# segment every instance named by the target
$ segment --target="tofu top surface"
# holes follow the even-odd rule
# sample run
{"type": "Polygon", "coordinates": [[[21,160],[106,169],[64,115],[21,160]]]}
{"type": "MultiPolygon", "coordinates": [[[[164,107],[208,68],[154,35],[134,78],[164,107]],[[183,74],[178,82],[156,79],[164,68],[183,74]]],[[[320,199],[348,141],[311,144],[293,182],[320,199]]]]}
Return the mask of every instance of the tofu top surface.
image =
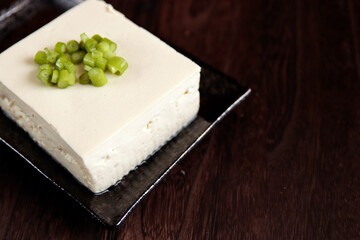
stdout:
{"type": "MultiPolygon", "coordinates": [[[[28,36],[0,54],[0,82],[33,110],[39,114],[47,123],[52,125],[63,139],[80,155],[86,154],[97,146],[157,101],[168,92],[196,73],[200,71],[200,67],[190,60],[174,50],[149,32],[137,26],[103,1],[89,0],[71,9],[54,20],[28,36]],[[118,47],[115,53],[127,60],[129,67],[121,77],[105,72],[109,82],[103,87],[77,84],[66,89],[60,89],[56,87],[49,87],[36,78],[38,65],[33,62],[36,52],[45,48],[53,49],[58,41],[66,42],[73,39],[80,41],[80,34],[84,32],[90,37],[95,33],[108,38],[117,43],[118,47]]],[[[76,68],[83,68],[79,64],[76,68]]]]}

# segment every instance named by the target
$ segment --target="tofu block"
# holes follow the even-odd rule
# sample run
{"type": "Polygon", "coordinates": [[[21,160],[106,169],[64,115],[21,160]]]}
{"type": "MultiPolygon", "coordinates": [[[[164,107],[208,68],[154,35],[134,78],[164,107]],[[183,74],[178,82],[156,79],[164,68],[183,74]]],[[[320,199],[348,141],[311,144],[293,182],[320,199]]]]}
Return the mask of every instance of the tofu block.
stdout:
{"type": "Polygon", "coordinates": [[[196,117],[199,107],[199,91],[200,67],[142,28],[136,25],[103,1],[88,0],[76,6],[6,50],[0,54],[0,108],[20,126],[43,148],[57,161],[73,174],[75,178],[95,193],[104,191],[119,180],[157,150],[196,117]],[[107,72],[108,83],[102,87],[78,84],[65,89],[48,86],[37,79],[37,65],[33,61],[36,52],[47,47],[52,49],[58,41],[66,42],[73,39],[78,40],[83,32],[90,36],[99,34],[116,42],[118,46],[116,54],[125,58],[130,67],[120,77],[107,72]]]}

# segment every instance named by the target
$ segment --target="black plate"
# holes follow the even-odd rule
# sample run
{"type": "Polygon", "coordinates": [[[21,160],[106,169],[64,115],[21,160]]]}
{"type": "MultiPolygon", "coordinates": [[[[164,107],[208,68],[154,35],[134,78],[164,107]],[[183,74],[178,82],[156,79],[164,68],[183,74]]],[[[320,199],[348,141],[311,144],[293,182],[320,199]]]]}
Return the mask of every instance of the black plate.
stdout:
{"type": "MultiPolygon", "coordinates": [[[[155,154],[104,193],[98,195],[94,194],[82,185],[65,169],[55,161],[30,138],[28,134],[6,117],[0,110],[0,140],[17,153],[39,172],[91,213],[97,219],[107,226],[115,226],[121,223],[138,202],[191,150],[225,115],[245,98],[250,93],[250,89],[240,85],[234,80],[201,63],[181,50],[180,51],[201,65],[202,71],[200,85],[200,110],[196,119],[163,147],[155,154]]],[[[0,52],[6,48],[48,22],[79,1],[33,1],[30,5],[28,0],[18,2],[0,15],[0,52]],[[42,14],[46,10],[46,15],[42,14]]]]}

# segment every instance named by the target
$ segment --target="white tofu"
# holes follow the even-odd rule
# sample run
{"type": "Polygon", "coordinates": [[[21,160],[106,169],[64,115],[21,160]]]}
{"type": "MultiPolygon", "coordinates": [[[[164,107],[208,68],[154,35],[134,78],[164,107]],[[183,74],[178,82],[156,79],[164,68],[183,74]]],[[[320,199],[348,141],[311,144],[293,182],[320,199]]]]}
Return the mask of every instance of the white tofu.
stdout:
{"type": "Polygon", "coordinates": [[[0,54],[0,106],[5,113],[19,124],[34,140],[67,169],[82,183],[93,192],[101,192],[115,183],[160,147],[186,125],[195,118],[199,108],[199,90],[200,67],[196,64],[176,51],[147,31],[137,26],[107,4],[101,1],[88,0],[71,9],[40,29],[28,36],[0,54]],[[47,86],[36,78],[38,66],[32,61],[36,52],[46,47],[53,48],[58,41],[78,40],[83,32],[89,35],[99,34],[112,40],[118,44],[117,55],[124,57],[130,65],[121,77],[107,73],[108,83],[102,87],[77,84],[66,89],[47,86]]]}

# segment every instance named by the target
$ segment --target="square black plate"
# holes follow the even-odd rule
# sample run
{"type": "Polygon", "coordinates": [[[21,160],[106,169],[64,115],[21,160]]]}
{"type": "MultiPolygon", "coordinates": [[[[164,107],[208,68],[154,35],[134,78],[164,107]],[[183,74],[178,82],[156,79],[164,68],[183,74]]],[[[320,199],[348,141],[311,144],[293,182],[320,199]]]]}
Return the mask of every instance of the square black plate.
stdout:
{"type": "MultiPolygon", "coordinates": [[[[17,153],[39,172],[91,213],[94,217],[107,226],[116,226],[120,224],[134,207],[209,131],[232,109],[249,95],[251,90],[239,84],[234,80],[201,63],[181,50],[177,49],[201,65],[202,69],[200,85],[200,110],[197,118],[157,152],[113,186],[101,194],[94,194],[78,182],[70,173],[54,160],[41,148],[14,122],[9,119],[0,110],[0,140],[17,153]]],[[[25,0],[17,2],[6,11],[2,11],[0,15],[0,52],[6,48],[48,22],[79,1],[33,1],[25,0]],[[34,21],[36,17],[41,15],[46,10],[46,20],[34,21]],[[26,31],[17,31],[23,28],[27,26],[26,31]],[[32,26],[29,30],[29,22],[33,22],[32,26]],[[58,11],[60,6],[62,10],[58,11]]]]}

